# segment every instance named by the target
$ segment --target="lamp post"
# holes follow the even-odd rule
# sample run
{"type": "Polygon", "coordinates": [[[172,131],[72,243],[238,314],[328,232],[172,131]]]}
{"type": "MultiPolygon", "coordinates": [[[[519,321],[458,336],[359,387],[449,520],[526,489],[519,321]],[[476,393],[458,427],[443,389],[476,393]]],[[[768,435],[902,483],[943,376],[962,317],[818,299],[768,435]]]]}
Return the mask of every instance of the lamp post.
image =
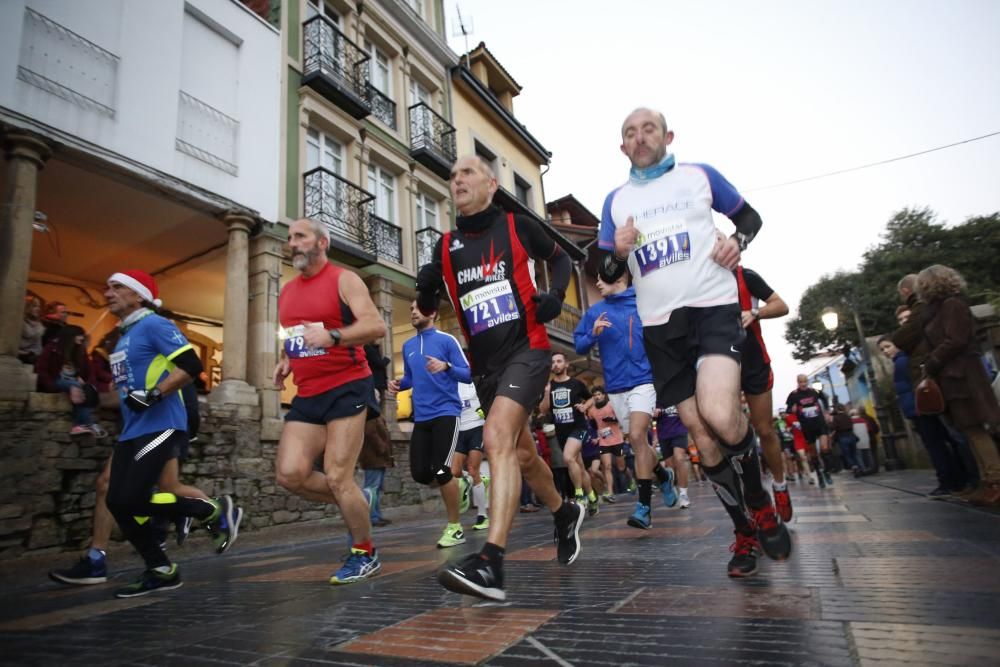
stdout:
{"type": "MultiPolygon", "coordinates": [[[[869,353],[865,334],[857,311],[847,305],[843,304],[852,314],[865,367],[865,374],[877,420],[882,427],[883,440],[885,447],[885,466],[887,470],[893,470],[902,469],[902,463],[898,458],[895,447],[894,435],[887,432],[886,427],[889,423],[888,417],[882,407],[877,395],[877,386],[871,358],[869,353]]],[[[821,319],[826,329],[830,331],[836,330],[839,325],[839,316],[836,310],[832,308],[825,308],[821,315],[821,319]]]]}

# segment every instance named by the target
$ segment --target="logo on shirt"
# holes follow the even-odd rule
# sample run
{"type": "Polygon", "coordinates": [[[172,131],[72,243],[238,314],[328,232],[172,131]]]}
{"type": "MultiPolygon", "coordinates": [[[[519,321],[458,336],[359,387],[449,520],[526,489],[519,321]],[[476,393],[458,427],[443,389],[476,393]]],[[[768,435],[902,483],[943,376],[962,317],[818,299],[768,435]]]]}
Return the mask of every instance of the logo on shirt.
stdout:
{"type": "Polygon", "coordinates": [[[491,240],[489,260],[485,255],[481,255],[481,262],[479,266],[461,269],[457,272],[456,279],[459,285],[474,281],[481,281],[489,283],[506,280],[506,262],[502,259],[506,251],[501,251],[499,255],[495,255],[493,242],[491,240]]]}
{"type": "Polygon", "coordinates": [[[461,240],[457,238],[453,238],[453,239],[449,248],[451,252],[464,248],[464,244],[462,244],[461,240]]]}
{"type": "Polygon", "coordinates": [[[695,201],[676,201],[652,207],[644,210],[633,216],[637,219],[645,219],[654,218],[663,215],[695,209],[696,205],[695,201]]]}

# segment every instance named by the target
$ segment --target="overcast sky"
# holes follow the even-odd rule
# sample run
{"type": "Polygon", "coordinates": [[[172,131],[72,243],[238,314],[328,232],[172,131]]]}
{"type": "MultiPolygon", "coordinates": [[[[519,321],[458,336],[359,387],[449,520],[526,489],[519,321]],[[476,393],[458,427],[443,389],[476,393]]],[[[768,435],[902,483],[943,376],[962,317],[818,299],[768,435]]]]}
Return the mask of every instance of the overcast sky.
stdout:
{"type": "MultiPolygon", "coordinates": [[[[621,122],[637,105],[662,109],[676,135],[672,148],[679,161],[707,162],[721,171],[762,215],[764,228],[744,258],[788,302],[794,316],[803,291],[825,273],[856,269],[864,250],[877,242],[889,217],[900,208],[930,206],[948,224],[1000,210],[1000,136],[895,163],[805,183],[768,189],[770,185],[900,156],[1000,131],[1000,2],[989,0],[920,1],[916,0],[758,1],[578,0],[458,0],[463,18],[471,26],[470,49],[482,40],[524,89],[514,102],[515,115],[554,156],[544,184],[546,201],[571,193],[598,216],[606,193],[627,179],[628,161],[619,151],[621,122]]],[[[785,320],[764,322],[764,336],[774,361],[776,402],[783,402],[800,367],[784,340],[785,320]]],[[[465,52],[465,39],[452,35],[457,25],[456,0],[445,0],[449,41],[455,52],[465,52]]],[[[728,233],[733,228],[725,219],[718,225],[728,233]]]]}

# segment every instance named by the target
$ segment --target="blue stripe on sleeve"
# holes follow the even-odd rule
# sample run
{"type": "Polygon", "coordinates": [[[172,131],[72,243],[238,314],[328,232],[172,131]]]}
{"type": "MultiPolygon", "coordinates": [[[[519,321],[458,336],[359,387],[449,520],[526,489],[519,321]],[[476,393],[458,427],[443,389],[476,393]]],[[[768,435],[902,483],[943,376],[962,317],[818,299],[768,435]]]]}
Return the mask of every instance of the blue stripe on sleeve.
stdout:
{"type": "Polygon", "coordinates": [[[602,210],[602,215],[599,227],[598,240],[598,248],[605,250],[614,250],[614,236],[616,228],[611,212],[613,201],[615,196],[624,185],[617,188],[607,195],[602,210]]]}
{"type": "Polygon", "coordinates": [[[713,210],[730,217],[739,211],[744,203],[744,199],[732,184],[715,168],[705,163],[696,165],[703,170],[708,178],[713,199],[712,206],[713,210]]]}

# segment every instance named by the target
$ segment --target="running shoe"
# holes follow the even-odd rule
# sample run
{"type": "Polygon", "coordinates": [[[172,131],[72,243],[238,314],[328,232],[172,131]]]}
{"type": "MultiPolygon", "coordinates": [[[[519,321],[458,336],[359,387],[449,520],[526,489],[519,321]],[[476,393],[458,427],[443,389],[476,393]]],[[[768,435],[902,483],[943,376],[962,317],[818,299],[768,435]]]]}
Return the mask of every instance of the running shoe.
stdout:
{"type": "Polygon", "coordinates": [[[728,564],[728,577],[750,577],[758,571],[758,553],[760,546],[755,535],[751,534],[745,534],[736,529],[735,534],[736,538],[730,549],[734,554],[728,564]]]}
{"type": "Polygon", "coordinates": [[[627,523],[630,526],[642,529],[649,529],[651,526],[651,507],[642,503],[637,503],[635,510],[632,515],[628,518],[627,523]]]}
{"type": "Polygon", "coordinates": [[[471,502],[471,486],[464,476],[458,478],[460,504],[459,505],[459,513],[464,514],[469,509],[471,502]]]}
{"type": "Polygon", "coordinates": [[[192,527],[193,521],[192,517],[182,517],[175,522],[176,534],[176,542],[178,546],[182,546],[190,533],[192,527]]]}
{"type": "Polygon", "coordinates": [[[554,514],[555,528],[554,540],[557,544],[557,557],[560,563],[567,565],[573,563],[580,553],[579,530],[583,522],[585,512],[583,507],[572,501],[568,501],[563,503],[559,510],[554,514]]]}
{"type": "Polygon", "coordinates": [[[75,585],[91,585],[107,582],[107,569],[105,552],[98,550],[91,549],[84,555],[71,568],[49,571],[49,577],[57,582],[75,585]],[[95,559],[89,555],[96,550],[101,556],[95,559]]]}
{"type": "Polygon", "coordinates": [[[437,548],[448,548],[464,544],[466,541],[462,527],[458,524],[448,524],[445,529],[441,537],[437,543],[437,548]]]}
{"type": "Polygon", "coordinates": [[[826,477],[824,473],[818,471],[817,476],[818,484],[818,488],[825,489],[827,485],[826,482],[826,477]]]}
{"type": "Polygon", "coordinates": [[[100,426],[100,425],[96,423],[91,423],[87,428],[98,438],[103,438],[108,435],[107,431],[100,426]]]}
{"type": "Polygon", "coordinates": [[[793,511],[789,491],[787,489],[781,490],[773,489],[775,507],[778,514],[783,522],[787,522],[791,520],[793,515],[793,511]]]}
{"type": "Polygon", "coordinates": [[[824,471],[823,475],[824,475],[827,487],[828,486],[833,486],[834,482],[832,477],[830,473],[824,471]]]}
{"type": "Polygon", "coordinates": [[[495,566],[480,554],[473,554],[461,560],[442,569],[438,574],[438,582],[449,591],[465,595],[470,595],[496,601],[504,601],[506,596],[503,586],[503,577],[502,566],[495,566]]]}
{"type": "Polygon", "coordinates": [[[69,432],[70,435],[92,435],[93,431],[86,425],[77,424],[72,427],[69,432]]]}
{"type": "Polygon", "coordinates": [[[677,505],[678,499],[673,483],[674,481],[674,474],[673,469],[666,469],[667,478],[660,486],[661,493],[664,506],[668,508],[673,508],[677,505]]]}
{"type": "Polygon", "coordinates": [[[593,499],[588,498],[586,502],[587,508],[587,514],[590,518],[596,516],[599,512],[599,501],[595,494],[593,499]]]}
{"type": "Polygon", "coordinates": [[[791,537],[784,523],[775,511],[774,507],[769,502],[768,505],[760,509],[751,510],[752,514],[752,523],[757,533],[758,540],[766,555],[775,560],[783,560],[788,558],[792,549],[791,537]]]}
{"type": "Polygon", "coordinates": [[[158,591],[172,590],[181,587],[183,583],[176,564],[171,564],[169,572],[165,573],[155,569],[145,570],[135,582],[117,590],[115,594],[115,598],[129,598],[143,596],[158,591]]]}
{"type": "Polygon", "coordinates": [[[609,504],[613,504],[617,501],[616,500],[614,496],[610,494],[604,494],[600,497],[605,503],[609,504]]]}
{"type": "Polygon", "coordinates": [[[483,530],[488,529],[490,525],[490,521],[488,517],[484,515],[478,515],[474,524],[473,525],[473,530],[483,530]]]}
{"type": "Polygon", "coordinates": [[[370,556],[365,550],[352,547],[342,566],[331,577],[329,581],[330,585],[343,585],[353,583],[374,576],[380,570],[381,566],[377,551],[375,549],[370,556]]]}
{"type": "Polygon", "coordinates": [[[947,490],[939,486],[928,493],[928,497],[933,498],[947,498],[952,494],[947,490]]]}
{"type": "Polygon", "coordinates": [[[627,488],[627,492],[631,494],[635,493],[637,489],[636,483],[634,479],[630,479],[627,488]]]}
{"type": "Polygon", "coordinates": [[[818,482],[817,481],[816,477],[817,477],[816,473],[811,473],[808,477],[808,484],[813,485],[814,485],[818,482]]]}
{"type": "Polygon", "coordinates": [[[681,491],[678,495],[678,504],[680,509],[687,509],[691,507],[691,502],[686,491],[681,491]]]}
{"type": "Polygon", "coordinates": [[[221,554],[228,550],[237,539],[239,527],[243,517],[243,508],[234,506],[232,499],[229,495],[225,495],[211,501],[216,507],[216,512],[206,523],[206,528],[212,537],[214,546],[217,554],[221,554]]]}

